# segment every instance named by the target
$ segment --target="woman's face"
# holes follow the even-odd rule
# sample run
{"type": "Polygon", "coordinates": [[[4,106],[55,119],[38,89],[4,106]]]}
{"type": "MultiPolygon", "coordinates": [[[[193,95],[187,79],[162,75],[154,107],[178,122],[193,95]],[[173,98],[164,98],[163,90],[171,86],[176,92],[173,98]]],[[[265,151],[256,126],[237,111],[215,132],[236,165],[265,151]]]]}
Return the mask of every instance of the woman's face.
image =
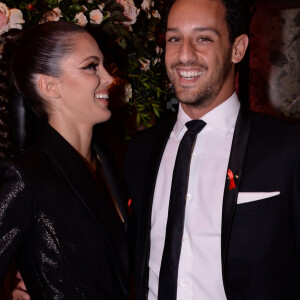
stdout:
{"type": "Polygon", "coordinates": [[[108,107],[108,100],[109,96],[108,92],[109,86],[113,81],[113,79],[103,66],[103,56],[95,40],[88,33],[81,33],[76,36],[75,46],[73,53],[61,62],[62,73],[60,79],[60,95],[59,110],[63,119],[76,125],[84,124],[87,125],[94,125],[106,121],[110,118],[111,113],[108,107]]]}

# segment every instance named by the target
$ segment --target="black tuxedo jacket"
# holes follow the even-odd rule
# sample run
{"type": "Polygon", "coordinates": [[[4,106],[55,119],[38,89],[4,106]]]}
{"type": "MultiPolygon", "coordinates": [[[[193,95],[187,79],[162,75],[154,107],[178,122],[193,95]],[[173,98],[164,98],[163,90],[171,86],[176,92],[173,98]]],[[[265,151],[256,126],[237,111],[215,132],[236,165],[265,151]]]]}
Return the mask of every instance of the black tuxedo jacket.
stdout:
{"type": "MultiPolygon", "coordinates": [[[[269,300],[300,299],[300,270],[299,265],[300,247],[300,126],[286,124],[270,117],[260,114],[250,112],[242,107],[239,114],[235,128],[228,169],[232,170],[235,177],[236,188],[229,190],[230,181],[227,177],[224,191],[221,236],[222,269],[225,292],[229,300],[269,300]],[[280,192],[275,196],[241,204],[237,203],[238,196],[248,192],[251,197],[260,192],[280,192]]],[[[126,178],[136,215],[137,225],[137,236],[135,248],[135,264],[134,271],[137,300],[147,299],[148,289],[148,269],[150,242],[150,231],[152,203],[156,179],[161,159],[171,131],[176,121],[176,116],[138,134],[133,140],[128,152],[126,172],[126,178]]]]}
{"type": "Polygon", "coordinates": [[[111,299],[118,300],[127,299],[129,292],[129,255],[127,234],[125,228],[127,224],[127,213],[123,189],[106,154],[100,146],[95,144],[94,148],[100,157],[107,177],[116,200],[125,219],[124,225],[117,214],[113,204],[105,198],[85,164],[73,147],[52,128],[47,124],[43,124],[36,145],[12,162],[4,161],[0,162],[0,277],[3,278],[11,260],[15,258],[32,300],[52,299],[101,299],[106,300],[111,299]]]}

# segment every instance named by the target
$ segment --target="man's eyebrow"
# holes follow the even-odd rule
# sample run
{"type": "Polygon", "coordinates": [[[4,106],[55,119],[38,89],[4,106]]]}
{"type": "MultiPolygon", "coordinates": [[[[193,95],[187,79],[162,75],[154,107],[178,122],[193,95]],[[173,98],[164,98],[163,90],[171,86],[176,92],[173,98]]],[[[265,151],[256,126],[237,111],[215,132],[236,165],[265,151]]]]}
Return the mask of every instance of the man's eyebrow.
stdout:
{"type": "MultiPolygon", "coordinates": [[[[210,27],[197,27],[193,29],[193,31],[198,32],[203,32],[208,31],[212,32],[220,37],[221,36],[219,32],[215,29],[210,27]]],[[[173,27],[171,28],[167,28],[166,30],[166,34],[167,32],[171,32],[175,33],[180,31],[179,30],[178,27],[173,27]]]]}

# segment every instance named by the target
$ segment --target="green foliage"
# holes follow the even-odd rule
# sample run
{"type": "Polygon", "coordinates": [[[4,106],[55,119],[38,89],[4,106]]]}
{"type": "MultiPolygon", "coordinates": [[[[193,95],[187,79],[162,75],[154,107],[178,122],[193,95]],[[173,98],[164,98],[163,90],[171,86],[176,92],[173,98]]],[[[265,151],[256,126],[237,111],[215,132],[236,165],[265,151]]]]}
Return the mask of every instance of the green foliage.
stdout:
{"type": "MultiPolygon", "coordinates": [[[[166,84],[166,79],[163,70],[163,66],[160,62],[156,62],[149,57],[150,64],[148,70],[142,70],[140,62],[135,57],[128,60],[128,76],[129,80],[134,88],[133,91],[133,95],[132,100],[128,103],[137,111],[137,117],[136,117],[138,125],[142,125],[145,127],[149,127],[153,124],[156,117],[160,117],[160,113],[162,112],[163,100],[164,95],[167,89],[166,84]]],[[[146,62],[145,57],[142,61],[146,62]]]]}

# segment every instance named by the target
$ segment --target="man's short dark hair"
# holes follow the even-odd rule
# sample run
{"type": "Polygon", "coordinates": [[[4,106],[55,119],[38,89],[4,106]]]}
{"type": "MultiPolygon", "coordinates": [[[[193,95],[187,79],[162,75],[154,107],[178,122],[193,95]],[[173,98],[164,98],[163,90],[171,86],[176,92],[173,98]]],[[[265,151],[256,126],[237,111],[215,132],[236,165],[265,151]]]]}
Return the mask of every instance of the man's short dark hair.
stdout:
{"type": "MultiPolygon", "coordinates": [[[[249,4],[249,0],[221,0],[225,8],[225,20],[227,24],[229,35],[230,42],[233,43],[236,38],[237,37],[242,34],[248,34],[249,28],[250,9],[249,4]]],[[[170,0],[165,3],[163,15],[164,20],[164,24],[163,29],[165,30],[167,26],[167,20],[168,14],[172,6],[176,0],[170,0]]]]}
{"type": "Polygon", "coordinates": [[[221,0],[225,8],[226,13],[225,14],[225,18],[227,25],[229,34],[230,42],[233,43],[236,38],[242,34],[248,34],[249,28],[250,9],[248,0],[221,0]]]}

